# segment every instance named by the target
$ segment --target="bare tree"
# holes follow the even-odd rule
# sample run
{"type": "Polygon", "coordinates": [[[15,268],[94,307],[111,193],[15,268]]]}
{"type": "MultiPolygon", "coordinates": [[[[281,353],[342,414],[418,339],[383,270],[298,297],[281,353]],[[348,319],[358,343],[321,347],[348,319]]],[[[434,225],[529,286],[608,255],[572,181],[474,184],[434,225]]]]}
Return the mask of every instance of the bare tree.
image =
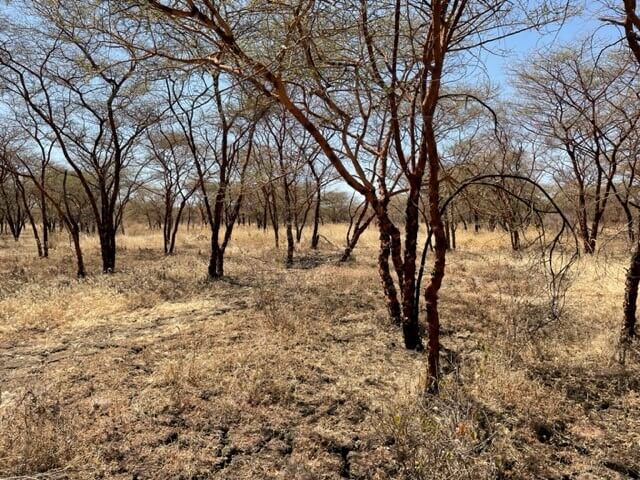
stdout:
{"type": "MultiPolygon", "coordinates": [[[[640,232],[638,232],[626,276],[623,305],[623,323],[620,336],[620,361],[624,362],[628,348],[637,337],[637,312],[638,290],[640,283],[640,232]]],[[[622,26],[627,44],[636,62],[636,68],[640,67],[640,20],[638,16],[636,0],[623,0],[621,5],[617,3],[611,6],[615,14],[622,14],[622,20],[615,18],[605,18],[607,22],[622,26]]],[[[635,185],[637,174],[636,168],[637,162],[637,147],[629,153],[632,159],[624,173],[628,180],[622,183],[628,193],[626,196],[628,203],[636,209],[636,216],[638,216],[637,210],[640,206],[639,202],[629,200],[630,196],[635,194],[635,185]]],[[[635,103],[640,95],[636,89],[635,103]]],[[[633,84],[637,86],[637,75],[633,84]]],[[[640,229],[640,217],[637,222],[640,229]]],[[[638,145],[637,140],[634,145],[638,145]]]]}
{"type": "Polygon", "coordinates": [[[351,197],[348,210],[349,216],[349,224],[346,236],[346,245],[340,260],[342,262],[348,261],[361,236],[368,228],[375,216],[376,215],[372,212],[366,199],[358,203],[354,209],[353,205],[356,194],[354,193],[351,197]]]}
{"type": "Polygon", "coordinates": [[[150,155],[150,160],[148,168],[150,176],[147,188],[158,195],[162,201],[163,250],[166,256],[174,254],[177,234],[184,210],[189,200],[199,186],[199,181],[193,174],[193,165],[190,161],[191,156],[182,133],[169,130],[170,126],[165,126],[161,123],[146,133],[147,145],[150,155]]]}
{"type": "Polygon", "coordinates": [[[145,106],[146,80],[138,71],[139,63],[127,49],[113,50],[97,32],[88,30],[82,21],[83,10],[49,8],[48,4],[26,4],[29,13],[39,15],[40,22],[47,25],[40,32],[16,23],[5,35],[11,35],[11,50],[5,36],[0,52],[0,75],[11,93],[42,123],[55,138],[57,152],[65,160],[81,183],[92,210],[100,239],[103,273],[114,272],[116,256],[116,233],[122,221],[123,209],[137,185],[139,170],[130,172],[129,179],[125,178],[127,169],[133,168],[139,139],[145,130],[155,119],[154,112],[145,106]]]}
{"type": "Polygon", "coordinates": [[[195,167],[200,188],[205,217],[211,229],[211,254],[208,269],[209,279],[220,279],[224,274],[224,255],[240,212],[245,192],[246,173],[252,157],[255,127],[261,112],[254,103],[260,100],[251,100],[238,88],[222,85],[226,80],[221,73],[204,70],[182,78],[166,79],[166,91],[173,120],[183,135],[195,167]]]}
{"type": "MultiPolygon", "coordinates": [[[[39,197],[43,197],[55,210],[69,233],[75,253],[78,278],[84,278],[86,274],[83,255],[80,243],[81,224],[84,214],[84,207],[87,203],[82,186],[76,177],[71,181],[75,183],[75,188],[70,188],[68,179],[69,175],[67,171],[61,172],[51,165],[46,165],[47,175],[42,175],[41,162],[33,159],[30,155],[29,144],[19,140],[17,148],[10,142],[3,142],[0,152],[0,177],[3,173],[10,175],[17,183],[24,204],[26,204],[25,179],[36,188],[39,197]]],[[[37,140],[35,151],[48,156],[51,151],[51,145],[47,146],[47,140],[33,135],[29,140],[33,141],[37,140]]],[[[34,233],[39,255],[42,255],[42,248],[38,233],[32,213],[28,211],[28,216],[34,233]]]]}
{"type": "Polygon", "coordinates": [[[148,21],[147,28],[159,35],[118,40],[137,44],[140,49],[177,61],[206,64],[240,78],[245,78],[280,103],[313,138],[344,181],[368,200],[377,217],[381,238],[380,270],[391,315],[402,322],[406,348],[422,348],[415,308],[416,242],[419,225],[417,208],[425,179],[429,204],[429,214],[435,242],[435,260],[430,281],[424,292],[429,329],[429,383],[431,391],[437,391],[439,339],[438,293],[444,276],[446,250],[444,229],[440,208],[440,166],[435,118],[446,79],[446,59],[464,59],[464,53],[494,40],[566,17],[566,3],[543,2],[535,7],[526,3],[524,11],[502,0],[491,2],[433,2],[423,7],[398,1],[393,5],[359,2],[336,9],[312,2],[273,6],[270,14],[263,15],[247,6],[219,6],[207,1],[166,1],[150,0],[137,3],[139,10],[128,5],[122,18],[148,21]],[[387,183],[398,167],[407,189],[404,253],[399,229],[389,220],[387,183]],[[356,155],[356,146],[378,162],[379,178],[377,186],[368,181],[363,157],[356,155]],[[397,291],[384,262],[391,256],[402,299],[402,312],[398,307],[397,291]],[[342,141],[339,147],[328,138],[327,131],[337,132],[342,141]],[[290,77],[302,63],[305,68],[304,76],[290,77]],[[280,21],[277,26],[270,22],[277,10],[280,21]],[[269,45],[269,48],[250,49],[251,44],[269,45]],[[329,28],[316,28],[318,24],[333,25],[329,28]]]}
{"type": "Polygon", "coordinates": [[[3,215],[15,242],[19,240],[26,222],[27,216],[24,194],[24,188],[18,176],[13,171],[9,158],[3,153],[0,164],[0,197],[2,204],[3,215]]]}
{"type": "Polygon", "coordinates": [[[631,86],[625,62],[613,61],[595,63],[599,52],[591,50],[589,42],[576,49],[564,48],[548,56],[535,58],[522,67],[518,75],[517,86],[522,95],[527,99],[522,107],[523,117],[529,119],[529,129],[535,140],[542,139],[555,154],[551,166],[558,185],[575,205],[577,222],[585,253],[594,253],[597,239],[609,200],[616,196],[626,215],[630,240],[634,239],[633,222],[627,199],[618,193],[614,181],[625,155],[626,150],[640,119],[633,103],[624,103],[619,100],[627,97],[631,86]],[[575,190],[576,196],[572,195],[571,190],[575,190]]]}

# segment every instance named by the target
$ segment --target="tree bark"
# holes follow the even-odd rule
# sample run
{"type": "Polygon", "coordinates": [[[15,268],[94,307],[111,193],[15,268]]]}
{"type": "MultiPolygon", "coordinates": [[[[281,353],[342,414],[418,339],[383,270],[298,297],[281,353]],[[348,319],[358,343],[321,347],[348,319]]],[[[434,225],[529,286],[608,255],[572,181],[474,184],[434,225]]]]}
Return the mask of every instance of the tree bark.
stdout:
{"type": "Polygon", "coordinates": [[[623,306],[623,326],[620,340],[623,351],[622,356],[622,361],[624,361],[624,355],[628,346],[636,336],[636,327],[637,321],[636,316],[638,293],[638,289],[640,281],[640,238],[636,244],[626,276],[625,283],[625,288],[623,306]]]}
{"type": "Polygon", "coordinates": [[[389,262],[389,258],[391,250],[391,242],[389,236],[380,228],[379,236],[380,242],[380,247],[378,259],[378,269],[380,277],[382,281],[384,293],[388,311],[393,324],[400,325],[402,321],[401,309],[397,293],[390,270],[389,262]]]}
{"type": "Polygon", "coordinates": [[[74,247],[74,251],[76,256],[77,270],[77,278],[86,278],[86,272],[80,242],[80,234],[78,226],[75,226],[70,226],[70,234],[74,247]]]}
{"type": "Polygon", "coordinates": [[[318,183],[317,187],[315,207],[314,211],[313,228],[311,242],[311,249],[318,249],[319,241],[319,226],[321,210],[321,189],[318,183]]]}
{"type": "Polygon", "coordinates": [[[32,228],[33,233],[36,244],[38,256],[40,259],[44,256],[41,242],[37,226],[27,199],[26,193],[23,185],[21,181],[16,178],[16,186],[20,192],[20,194],[27,217],[32,228]]]}
{"type": "Polygon", "coordinates": [[[419,207],[420,187],[419,183],[412,181],[405,211],[405,243],[402,280],[401,284],[402,292],[402,319],[403,337],[406,349],[423,350],[422,340],[420,336],[418,316],[416,313],[415,303],[416,299],[415,290],[415,285],[417,246],[417,238],[419,227],[419,207]]]}
{"type": "Polygon", "coordinates": [[[110,274],[115,271],[116,259],[116,231],[113,225],[108,224],[106,225],[100,225],[98,230],[99,230],[100,245],[101,251],[102,267],[103,273],[110,274]]]}

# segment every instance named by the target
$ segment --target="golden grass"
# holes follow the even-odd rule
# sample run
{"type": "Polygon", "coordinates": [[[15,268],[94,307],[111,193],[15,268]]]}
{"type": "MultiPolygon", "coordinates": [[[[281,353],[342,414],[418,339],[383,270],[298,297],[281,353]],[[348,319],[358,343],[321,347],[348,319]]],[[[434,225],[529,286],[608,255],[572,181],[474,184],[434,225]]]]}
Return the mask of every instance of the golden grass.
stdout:
{"type": "Polygon", "coordinates": [[[596,258],[582,258],[574,267],[562,319],[532,331],[548,310],[544,277],[529,252],[510,253],[508,236],[495,232],[458,232],[458,250],[450,253],[442,295],[444,392],[437,400],[421,398],[425,356],[403,350],[400,332],[387,321],[376,270],[377,236],[374,228],[364,234],[351,263],[336,264],[346,231],[345,225],[322,225],[321,251],[311,252],[304,237],[293,269],[284,269],[284,249],[275,249],[271,232],[239,225],[228,250],[227,277],[220,282],[206,282],[208,232],[204,229],[181,230],[176,256],[162,256],[160,234],[132,224],[120,238],[116,274],[101,276],[96,238],[82,238],[90,278],[75,281],[71,248],[64,235],[56,235],[50,260],[38,260],[29,237],[18,242],[0,240],[0,476],[55,478],[385,479],[390,478],[621,478],[640,466],[640,383],[636,359],[623,368],[614,362],[626,256],[620,241],[612,241],[596,258]]]}

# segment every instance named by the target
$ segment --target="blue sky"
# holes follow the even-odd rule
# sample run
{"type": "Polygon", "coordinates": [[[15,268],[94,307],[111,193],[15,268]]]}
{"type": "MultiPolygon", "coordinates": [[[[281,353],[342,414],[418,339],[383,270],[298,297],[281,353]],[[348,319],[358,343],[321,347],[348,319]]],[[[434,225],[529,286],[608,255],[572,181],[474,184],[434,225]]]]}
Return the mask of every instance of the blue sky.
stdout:
{"type": "Polygon", "coordinates": [[[500,86],[505,95],[509,95],[511,91],[509,85],[508,71],[509,67],[519,60],[523,59],[533,52],[540,52],[577,43],[596,32],[599,39],[603,42],[610,43],[621,38],[622,33],[616,28],[599,19],[603,16],[607,16],[606,12],[599,10],[598,2],[588,1],[583,6],[583,11],[581,15],[570,19],[562,26],[543,33],[532,31],[517,35],[490,47],[494,54],[485,53],[484,62],[487,73],[492,83],[500,86]]]}

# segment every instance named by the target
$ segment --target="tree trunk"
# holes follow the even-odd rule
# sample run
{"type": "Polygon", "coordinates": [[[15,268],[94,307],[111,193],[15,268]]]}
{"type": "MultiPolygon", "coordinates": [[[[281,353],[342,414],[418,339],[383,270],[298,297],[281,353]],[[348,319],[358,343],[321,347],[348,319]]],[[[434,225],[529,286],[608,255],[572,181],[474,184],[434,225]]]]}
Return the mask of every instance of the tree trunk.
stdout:
{"type": "Polygon", "coordinates": [[[222,278],[224,274],[223,263],[221,256],[220,247],[218,242],[217,233],[212,231],[211,238],[211,253],[208,268],[208,275],[210,279],[218,279],[222,278]]]}
{"type": "Polygon", "coordinates": [[[165,205],[164,217],[163,226],[163,251],[165,255],[169,255],[170,253],[171,233],[173,229],[173,204],[168,200],[166,200],[165,205]]]}
{"type": "Polygon", "coordinates": [[[318,248],[319,242],[319,226],[321,210],[321,189],[319,185],[317,190],[315,206],[314,213],[313,227],[311,243],[311,248],[315,250],[318,248]]]}
{"type": "Polygon", "coordinates": [[[452,250],[456,250],[456,231],[457,227],[454,220],[453,221],[453,217],[450,224],[451,233],[450,234],[450,240],[451,244],[450,245],[452,250]]]}
{"type": "Polygon", "coordinates": [[[86,272],[80,242],[80,232],[79,228],[76,224],[75,226],[69,226],[70,234],[74,247],[74,251],[76,256],[77,270],[77,278],[86,278],[86,272]]]}
{"type": "Polygon", "coordinates": [[[211,251],[208,269],[208,275],[210,279],[219,279],[223,277],[224,273],[224,265],[221,258],[222,254],[219,239],[219,232],[222,220],[222,208],[214,205],[214,212],[213,221],[211,227],[211,251]]]}
{"type": "Polygon", "coordinates": [[[293,264],[293,258],[295,249],[295,245],[293,232],[293,228],[290,216],[288,213],[285,220],[286,222],[287,250],[286,259],[286,266],[290,268],[293,264]]]}
{"type": "Polygon", "coordinates": [[[638,288],[640,281],[640,238],[636,244],[626,276],[623,309],[623,325],[620,340],[622,350],[621,361],[624,362],[625,353],[628,347],[636,335],[636,316],[638,292],[638,288]]]}
{"type": "Polygon", "coordinates": [[[172,256],[175,252],[175,248],[177,235],[180,221],[181,220],[186,203],[186,200],[183,200],[180,205],[177,212],[175,222],[171,234],[168,253],[172,256]]]}
{"type": "Polygon", "coordinates": [[[101,253],[103,273],[108,274],[115,272],[116,254],[116,233],[114,225],[101,225],[99,229],[99,233],[101,253]]]}
{"type": "Polygon", "coordinates": [[[39,259],[44,257],[42,243],[38,231],[37,225],[29,207],[25,205],[26,210],[29,221],[32,228],[33,233],[36,244],[39,259]]]}
{"type": "Polygon", "coordinates": [[[388,311],[391,319],[394,324],[400,325],[402,320],[401,308],[398,299],[397,293],[390,270],[389,262],[389,258],[391,251],[391,243],[390,238],[381,227],[379,236],[380,242],[380,247],[378,259],[378,270],[382,281],[384,293],[388,311]]]}
{"type": "Polygon", "coordinates": [[[625,205],[623,208],[626,217],[627,223],[627,232],[630,243],[636,242],[635,241],[635,235],[633,217],[629,208],[625,205]]]}
{"type": "MultiPolygon", "coordinates": [[[[46,202],[46,198],[45,194],[41,190],[40,195],[40,204],[42,227],[42,239],[43,257],[48,259],[49,253],[49,225],[48,212],[46,202]]],[[[42,174],[41,178],[44,176],[42,174]]],[[[44,181],[42,183],[44,186],[44,181]]]]}
{"type": "Polygon", "coordinates": [[[520,249],[520,239],[519,232],[517,228],[512,228],[510,232],[512,250],[515,251],[519,251],[520,249]]]}
{"type": "MultiPolygon", "coordinates": [[[[353,234],[350,239],[348,239],[346,247],[340,260],[340,262],[345,262],[349,259],[352,252],[355,248],[360,237],[366,230],[373,219],[375,215],[371,215],[361,224],[356,224],[353,234]]],[[[361,216],[359,220],[362,220],[362,216],[361,216]]]]}
{"type": "MultiPolygon", "coordinates": [[[[295,247],[293,231],[293,216],[291,196],[286,174],[283,174],[283,190],[284,198],[285,220],[287,243],[286,266],[290,268],[293,264],[293,258],[295,247]]],[[[284,165],[281,160],[281,168],[284,173],[284,165]]]]}
{"type": "Polygon", "coordinates": [[[446,254],[446,240],[440,205],[440,181],[439,177],[440,163],[437,147],[437,143],[432,123],[428,121],[424,125],[425,145],[428,161],[428,194],[430,222],[435,245],[435,256],[434,265],[429,283],[425,289],[424,295],[426,307],[426,315],[428,327],[428,356],[427,393],[437,394],[439,390],[439,379],[440,323],[438,307],[438,294],[445,274],[446,254]]]}
{"type": "Polygon", "coordinates": [[[32,229],[37,249],[38,257],[41,258],[44,256],[43,253],[42,245],[38,231],[38,229],[30,207],[27,200],[26,194],[23,184],[16,179],[16,185],[20,192],[21,197],[26,214],[32,229]]]}
{"type": "Polygon", "coordinates": [[[210,279],[215,280],[222,278],[224,275],[224,253],[219,244],[216,233],[214,240],[214,233],[212,233],[211,248],[211,254],[209,263],[208,268],[208,275],[210,279]]]}
{"type": "Polygon", "coordinates": [[[445,216],[444,223],[445,238],[446,246],[446,250],[451,250],[451,241],[450,228],[450,224],[447,218],[445,216]]]}
{"type": "Polygon", "coordinates": [[[406,349],[423,350],[423,345],[420,337],[418,316],[415,314],[416,310],[415,305],[416,298],[415,293],[415,285],[417,246],[417,237],[419,229],[419,207],[420,185],[412,181],[405,211],[405,244],[403,264],[402,285],[402,319],[403,337],[406,349]]]}

